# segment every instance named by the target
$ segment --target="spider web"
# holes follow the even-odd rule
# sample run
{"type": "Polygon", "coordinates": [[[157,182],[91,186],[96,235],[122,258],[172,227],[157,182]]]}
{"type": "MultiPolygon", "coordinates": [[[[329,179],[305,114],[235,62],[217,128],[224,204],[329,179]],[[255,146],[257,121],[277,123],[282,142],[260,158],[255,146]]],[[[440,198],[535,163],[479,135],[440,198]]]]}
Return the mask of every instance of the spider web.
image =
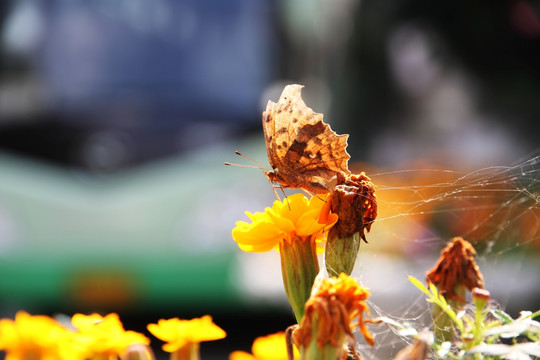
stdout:
{"type": "MultiPolygon", "coordinates": [[[[353,275],[371,291],[370,308],[372,318],[385,316],[404,324],[409,324],[419,331],[431,328],[430,307],[422,293],[407,281],[407,274],[424,281],[425,272],[434,266],[442,248],[455,236],[460,236],[472,243],[478,254],[476,261],[483,273],[487,289],[501,308],[514,315],[521,310],[537,310],[539,303],[537,274],[540,270],[534,259],[540,247],[539,227],[540,223],[540,156],[536,155],[510,166],[493,166],[474,171],[464,172],[433,168],[427,169],[372,173],[368,174],[375,183],[379,215],[367,237],[369,244],[362,244],[353,275]]],[[[360,353],[364,359],[390,359],[413,339],[399,336],[396,330],[384,324],[373,324],[368,327],[374,335],[376,344],[373,348],[366,345],[360,335],[357,339],[360,353]]]]}

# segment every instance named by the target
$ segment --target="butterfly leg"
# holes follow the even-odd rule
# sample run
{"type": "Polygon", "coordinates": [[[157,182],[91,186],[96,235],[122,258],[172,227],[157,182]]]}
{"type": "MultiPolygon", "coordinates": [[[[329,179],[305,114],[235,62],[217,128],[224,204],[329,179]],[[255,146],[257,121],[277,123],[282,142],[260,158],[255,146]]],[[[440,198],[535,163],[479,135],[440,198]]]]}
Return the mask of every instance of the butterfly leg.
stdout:
{"type": "Polygon", "coordinates": [[[304,192],[310,196],[315,196],[324,202],[326,202],[326,200],[320,197],[316,191],[315,190],[311,183],[306,183],[309,185],[310,191],[305,190],[307,189],[302,189],[304,192]]]}
{"type": "Polygon", "coordinates": [[[289,209],[290,210],[291,210],[289,200],[288,202],[288,198],[284,190],[283,186],[279,185],[280,186],[275,186],[275,184],[272,188],[275,195],[278,200],[281,201],[281,200],[278,194],[277,193],[276,189],[280,189],[284,197],[287,202],[289,209]]]}
{"type": "Polygon", "coordinates": [[[281,200],[281,199],[278,194],[276,190],[277,188],[278,190],[278,188],[282,190],[283,193],[283,188],[280,186],[274,186],[276,185],[272,186],[272,189],[276,197],[280,202],[281,200]]]}

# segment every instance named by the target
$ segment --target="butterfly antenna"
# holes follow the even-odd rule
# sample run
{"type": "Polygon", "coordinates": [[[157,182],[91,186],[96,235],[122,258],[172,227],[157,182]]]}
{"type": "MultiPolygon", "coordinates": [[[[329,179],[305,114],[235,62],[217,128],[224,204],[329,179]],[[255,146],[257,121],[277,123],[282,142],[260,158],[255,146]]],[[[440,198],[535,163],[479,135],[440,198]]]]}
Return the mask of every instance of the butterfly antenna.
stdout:
{"type": "Polygon", "coordinates": [[[253,162],[258,165],[264,170],[265,170],[269,171],[268,167],[267,167],[261,163],[252,158],[249,157],[237,151],[235,151],[235,154],[243,157],[253,162]]]}
{"type": "Polygon", "coordinates": [[[266,170],[268,169],[257,166],[254,166],[241,164],[237,164],[226,162],[224,162],[224,165],[231,166],[244,167],[248,168],[252,168],[260,170],[266,170]]]}

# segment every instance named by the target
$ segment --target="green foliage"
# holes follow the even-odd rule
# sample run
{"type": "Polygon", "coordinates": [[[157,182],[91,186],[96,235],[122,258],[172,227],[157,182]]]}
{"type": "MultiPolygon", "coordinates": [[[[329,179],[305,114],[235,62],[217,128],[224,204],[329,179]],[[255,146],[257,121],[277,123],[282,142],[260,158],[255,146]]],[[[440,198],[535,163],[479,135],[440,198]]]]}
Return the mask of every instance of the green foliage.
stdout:
{"type": "MultiPolygon", "coordinates": [[[[456,311],[440,293],[435,285],[431,284],[427,286],[414,277],[409,276],[409,281],[427,296],[426,300],[438,307],[449,317],[456,330],[456,336],[449,342],[442,342],[433,341],[433,336],[423,336],[424,339],[432,339],[428,343],[435,359],[470,360],[528,359],[540,357],[540,323],[534,319],[540,316],[540,310],[533,313],[529,311],[522,311],[519,317],[515,319],[500,309],[493,308],[487,301],[483,304],[469,307],[468,311],[456,311]]],[[[418,338],[422,336],[413,326],[382,316],[378,320],[394,328],[400,336],[418,338]]]]}

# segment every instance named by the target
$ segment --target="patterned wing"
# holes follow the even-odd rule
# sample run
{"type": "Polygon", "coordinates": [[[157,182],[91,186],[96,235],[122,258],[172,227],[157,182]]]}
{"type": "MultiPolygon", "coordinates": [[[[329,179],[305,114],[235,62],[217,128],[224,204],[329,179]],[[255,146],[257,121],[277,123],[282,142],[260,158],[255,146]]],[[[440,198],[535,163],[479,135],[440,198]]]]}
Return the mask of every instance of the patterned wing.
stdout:
{"type": "Polygon", "coordinates": [[[268,101],[266,109],[263,113],[262,118],[263,129],[267,153],[268,158],[271,168],[281,167],[282,161],[280,159],[284,155],[278,156],[277,151],[279,151],[276,145],[275,130],[275,118],[274,116],[276,104],[272,101],[268,101]]]}
{"type": "Polygon", "coordinates": [[[270,101],[267,104],[266,110],[263,114],[263,127],[268,156],[271,167],[280,171],[283,167],[287,167],[284,159],[298,132],[300,127],[313,122],[317,120],[317,116],[322,122],[322,114],[316,114],[311,109],[306,106],[301,97],[301,90],[304,86],[293,84],[285,87],[277,103],[270,101]]]}
{"type": "MultiPolygon", "coordinates": [[[[323,114],[315,113],[311,108],[307,107],[301,97],[301,85],[291,85],[286,87],[280,99],[282,113],[290,114],[289,132],[282,131],[284,135],[277,140],[289,145],[282,161],[285,172],[293,171],[298,173],[298,176],[311,183],[327,184],[338,172],[350,173],[348,169],[348,161],[350,156],[346,151],[348,135],[337,135],[323,120],[323,114]]],[[[286,119],[282,122],[278,121],[275,122],[283,124],[282,128],[285,128],[286,119]]]]}
{"type": "Polygon", "coordinates": [[[328,188],[328,184],[335,176],[337,172],[349,173],[347,162],[350,157],[346,150],[348,135],[338,135],[332,131],[329,125],[323,122],[323,115],[315,112],[305,104],[301,97],[302,85],[287,85],[283,91],[277,103],[269,101],[263,116],[263,126],[268,156],[270,164],[285,185],[292,187],[303,187],[309,190],[314,187],[323,188],[328,188]]]}
{"type": "Polygon", "coordinates": [[[307,125],[300,128],[285,157],[284,163],[289,165],[293,169],[304,176],[304,178],[311,176],[321,177],[327,179],[333,178],[337,172],[351,173],[348,169],[348,161],[350,157],[346,150],[347,144],[348,134],[340,135],[331,130],[330,126],[321,121],[311,125],[307,125]]]}

